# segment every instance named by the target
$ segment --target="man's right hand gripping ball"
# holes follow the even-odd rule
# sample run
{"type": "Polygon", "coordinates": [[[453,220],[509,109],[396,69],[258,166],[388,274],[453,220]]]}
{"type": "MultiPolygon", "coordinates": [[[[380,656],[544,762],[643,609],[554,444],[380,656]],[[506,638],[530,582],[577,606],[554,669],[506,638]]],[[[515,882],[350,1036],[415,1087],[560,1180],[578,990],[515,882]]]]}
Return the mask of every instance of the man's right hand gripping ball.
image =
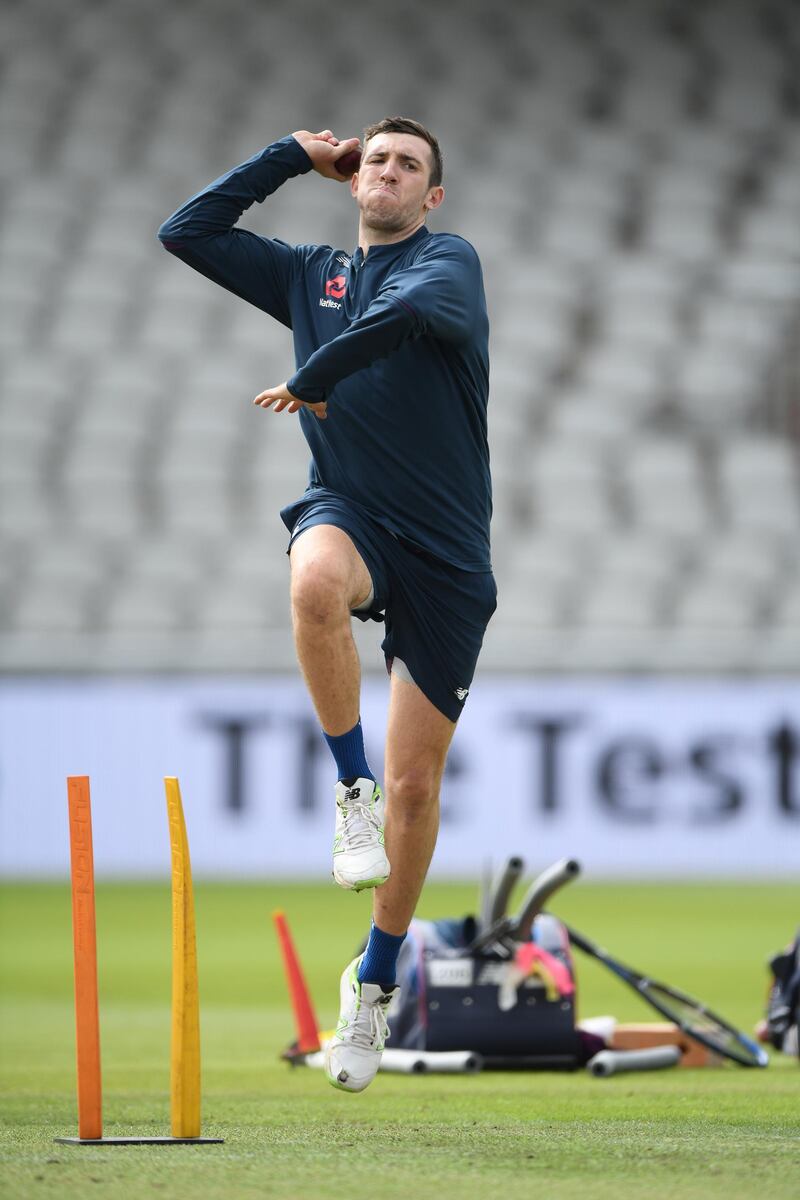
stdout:
{"type": "Polygon", "coordinates": [[[324,130],[317,133],[301,130],[295,131],[292,135],[307,153],[312,162],[314,170],[324,177],[342,182],[350,178],[358,168],[360,161],[360,142],[357,137],[341,141],[335,137],[331,130],[324,130]]]}

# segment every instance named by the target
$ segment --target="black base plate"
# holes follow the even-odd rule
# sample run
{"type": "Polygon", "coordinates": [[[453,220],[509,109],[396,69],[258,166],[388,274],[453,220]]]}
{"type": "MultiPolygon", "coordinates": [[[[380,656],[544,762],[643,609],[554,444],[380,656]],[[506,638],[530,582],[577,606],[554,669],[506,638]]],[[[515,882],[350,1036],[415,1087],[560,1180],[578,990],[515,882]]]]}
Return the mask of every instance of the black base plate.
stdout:
{"type": "Polygon", "coordinates": [[[54,1143],[89,1146],[98,1145],[184,1145],[207,1144],[224,1144],[224,1138],[190,1137],[105,1137],[97,1139],[84,1139],[77,1137],[54,1137],[54,1143]]]}

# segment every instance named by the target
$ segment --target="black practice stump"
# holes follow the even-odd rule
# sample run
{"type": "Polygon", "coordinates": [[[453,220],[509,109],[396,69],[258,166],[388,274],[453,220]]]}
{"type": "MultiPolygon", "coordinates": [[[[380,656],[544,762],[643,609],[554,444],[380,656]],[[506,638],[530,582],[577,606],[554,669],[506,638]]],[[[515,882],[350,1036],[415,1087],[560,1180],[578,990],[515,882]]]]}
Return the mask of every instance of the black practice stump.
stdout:
{"type": "Polygon", "coordinates": [[[54,1142],[61,1144],[89,1146],[118,1145],[175,1145],[224,1144],[224,1138],[190,1137],[132,1137],[105,1137],[97,1139],[82,1139],[78,1137],[54,1137],[54,1142]]]}

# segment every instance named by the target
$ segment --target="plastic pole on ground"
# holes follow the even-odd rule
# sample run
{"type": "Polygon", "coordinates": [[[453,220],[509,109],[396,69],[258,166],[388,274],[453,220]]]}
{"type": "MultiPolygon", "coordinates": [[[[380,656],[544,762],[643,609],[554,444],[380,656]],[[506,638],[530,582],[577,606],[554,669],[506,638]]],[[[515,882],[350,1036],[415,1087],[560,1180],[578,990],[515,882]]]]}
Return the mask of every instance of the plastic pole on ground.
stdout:
{"type": "Polygon", "coordinates": [[[298,1038],[298,1048],[301,1053],[312,1053],[320,1049],[317,1020],[314,1012],[308,987],[289,930],[285,914],[282,910],[276,910],[272,915],[281,948],[288,987],[293,1010],[298,1038]]]}
{"type": "Polygon", "coordinates": [[[67,780],[70,840],[77,1062],[78,1128],[79,1139],[98,1139],[102,1137],[102,1098],[96,939],[95,894],[89,776],[70,776],[67,780]]]}
{"type": "Polygon", "coordinates": [[[201,1086],[199,1002],[194,903],[188,843],[178,778],[166,776],[165,783],[171,850],[172,882],[172,1023],[171,1046],[171,1128],[173,1137],[199,1138],[201,1119],[201,1086]]]}

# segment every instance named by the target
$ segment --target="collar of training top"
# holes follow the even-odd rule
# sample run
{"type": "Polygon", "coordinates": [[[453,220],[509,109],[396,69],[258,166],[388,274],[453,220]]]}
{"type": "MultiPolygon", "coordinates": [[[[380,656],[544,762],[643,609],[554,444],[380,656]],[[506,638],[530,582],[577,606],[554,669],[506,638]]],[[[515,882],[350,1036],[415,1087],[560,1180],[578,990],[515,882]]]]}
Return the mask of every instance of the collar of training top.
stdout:
{"type": "Polygon", "coordinates": [[[353,264],[357,269],[365,260],[370,261],[377,259],[386,260],[398,256],[408,248],[416,243],[430,236],[430,232],[424,224],[413,234],[407,238],[398,242],[383,244],[377,244],[370,247],[366,257],[359,245],[352,257],[353,264]]]}

